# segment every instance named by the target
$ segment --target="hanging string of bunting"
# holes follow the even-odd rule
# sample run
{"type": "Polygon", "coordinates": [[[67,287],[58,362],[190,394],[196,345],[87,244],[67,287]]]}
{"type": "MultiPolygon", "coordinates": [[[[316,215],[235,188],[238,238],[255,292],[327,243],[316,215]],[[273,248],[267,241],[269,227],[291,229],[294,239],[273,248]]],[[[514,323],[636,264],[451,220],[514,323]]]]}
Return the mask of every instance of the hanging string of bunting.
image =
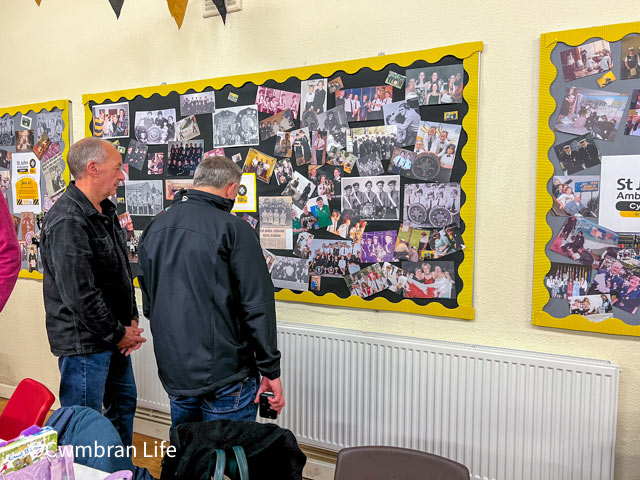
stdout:
{"type": "MultiPolygon", "coordinates": [[[[174,19],[179,29],[181,28],[188,4],[188,0],[167,0],[167,4],[171,15],[174,19]]],[[[226,16],[227,12],[225,0],[212,0],[213,4],[216,6],[224,24],[226,24],[226,16]]],[[[125,0],[108,0],[118,20],[125,0]]],[[[36,4],[40,6],[42,0],[35,0],[36,4]]]]}

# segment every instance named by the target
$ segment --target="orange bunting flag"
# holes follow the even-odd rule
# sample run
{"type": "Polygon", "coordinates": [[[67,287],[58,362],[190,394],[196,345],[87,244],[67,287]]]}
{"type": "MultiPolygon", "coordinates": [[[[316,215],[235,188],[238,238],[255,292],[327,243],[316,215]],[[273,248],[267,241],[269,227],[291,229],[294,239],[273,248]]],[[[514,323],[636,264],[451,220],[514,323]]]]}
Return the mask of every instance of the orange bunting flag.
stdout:
{"type": "Polygon", "coordinates": [[[170,12],[172,16],[175,20],[177,24],[179,29],[180,29],[183,22],[188,2],[188,0],[167,0],[168,7],[170,12]]]}
{"type": "Polygon", "coordinates": [[[41,0],[35,0],[36,3],[39,7],[41,3],[41,0]]]}

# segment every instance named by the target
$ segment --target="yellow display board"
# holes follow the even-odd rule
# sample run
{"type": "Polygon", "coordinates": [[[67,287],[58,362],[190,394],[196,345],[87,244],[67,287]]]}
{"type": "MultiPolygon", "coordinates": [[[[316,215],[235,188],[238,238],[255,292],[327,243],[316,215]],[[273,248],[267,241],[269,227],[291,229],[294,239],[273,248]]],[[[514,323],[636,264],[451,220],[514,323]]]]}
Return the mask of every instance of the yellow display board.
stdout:
{"type": "MultiPolygon", "coordinates": [[[[66,156],[71,142],[70,131],[70,120],[71,116],[70,111],[71,102],[68,100],[53,101],[2,108],[0,108],[0,118],[7,116],[24,116],[35,115],[46,112],[50,113],[57,112],[61,114],[63,125],[61,136],[61,142],[64,146],[61,150],[62,155],[65,160],[65,168],[63,172],[63,177],[67,185],[70,179],[69,171],[66,162],[66,156]]],[[[20,277],[25,278],[38,279],[42,279],[42,274],[37,269],[31,272],[23,268],[20,273],[20,277]]],[[[44,193],[44,186],[41,181],[40,188],[42,196],[44,193]]],[[[0,145],[0,149],[3,149],[2,145],[0,145]]]]}
{"type": "MultiPolygon", "coordinates": [[[[320,295],[310,292],[299,292],[283,289],[276,293],[276,299],[281,300],[382,310],[389,310],[459,318],[471,320],[475,317],[472,303],[475,224],[475,203],[479,58],[483,47],[481,41],[414,52],[380,56],[349,61],[243,75],[239,75],[166,85],[83,95],[83,102],[85,106],[85,136],[92,136],[93,108],[111,102],[130,102],[148,99],[157,103],[155,109],[165,108],[159,99],[170,95],[208,91],[220,92],[225,88],[240,91],[246,83],[259,86],[285,82],[293,77],[303,80],[315,75],[330,78],[340,73],[343,77],[357,74],[363,69],[378,71],[393,65],[401,70],[417,61],[435,64],[446,57],[461,60],[469,81],[464,86],[464,100],[468,105],[468,111],[462,120],[462,127],[468,138],[461,152],[467,167],[459,185],[467,198],[459,211],[465,226],[463,237],[465,245],[464,258],[457,270],[463,286],[457,294],[457,305],[449,309],[437,301],[421,305],[409,299],[394,301],[381,297],[370,299],[353,296],[343,298],[330,292],[320,295]]],[[[227,92],[223,97],[227,101],[227,92]]]]}
{"type": "MultiPolygon", "coordinates": [[[[540,51],[539,119],[538,128],[535,239],[535,254],[533,284],[532,323],[539,326],[613,334],[640,336],[640,319],[637,312],[634,316],[625,316],[625,320],[616,317],[626,312],[613,308],[613,316],[599,321],[592,321],[586,315],[571,313],[573,306],[566,309],[566,315],[551,314],[549,306],[553,300],[550,288],[545,284],[545,280],[552,270],[549,249],[554,248],[550,242],[556,237],[550,225],[551,211],[555,201],[548,188],[553,175],[560,175],[556,158],[561,159],[552,148],[562,143],[557,137],[558,125],[552,126],[552,116],[564,113],[565,89],[575,85],[596,90],[601,93],[618,92],[629,94],[640,87],[640,81],[626,78],[624,56],[632,36],[640,34],[640,22],[621,24],[546,33],[541,36],[540,51]],[[604,68],[596,66],[599,74],[590,76],[589,84],[581,75],[571,75],[571,71],[581,68],[592,68],[582,62],[591,42],[607,42],[613,67],[606,71],[606,58],[604,68]],[[562,90],[554,89],[558,82],[563,86],[562,90]],[[610,80],[600,78],[605,71],[610,80]]],[[[618,125],[614,143],[596,136],[595,142],[610,152],[616,149],[611,146],[625,141],[627,114],[630,107],[627,100],[625,113],[618,125]]],[[[639,146],[619,148],[614,154],[632,155],[637,153],[639,146]]],[[[592,276],[597,275],[599,266],[593,265],[592,276]]],[[[638,53],[640,40],[634,43],[638,53]]],[[[599,48],[607,43],[598,43],[599,48]]]]}

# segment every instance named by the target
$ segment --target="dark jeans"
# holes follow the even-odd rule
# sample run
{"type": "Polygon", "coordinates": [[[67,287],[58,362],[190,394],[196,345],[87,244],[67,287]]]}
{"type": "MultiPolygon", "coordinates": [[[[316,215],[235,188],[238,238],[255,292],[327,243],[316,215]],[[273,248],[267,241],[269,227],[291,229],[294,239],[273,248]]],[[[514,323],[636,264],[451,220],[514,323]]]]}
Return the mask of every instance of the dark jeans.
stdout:
{"type": "Polygon", "coordinates": [[[258,408],[258,404],[253,403],[258,389],[258,382],[256,378],[248,378],[240,382],[222,387],[207,395],[196,397],[177,397],[169,394],[172,422],[171,431],[179,424],[189,422],[195,422],[217,420],[221,419],[255,421],[258,408]]]}
{"type": "Polygon", "coordinates": [[[59,357],[58,361],[61,374],[60,391],[59,397],[62,406],[71,406],[76,405],[89,407],[102,414],[103,404],[105,417],[109,419],[118,432],[125,446],[132,446],[133,423],[136,407],[137,392],[130,357],[122,355],[117,351],[108,351],[100,353],[59,357]]]}

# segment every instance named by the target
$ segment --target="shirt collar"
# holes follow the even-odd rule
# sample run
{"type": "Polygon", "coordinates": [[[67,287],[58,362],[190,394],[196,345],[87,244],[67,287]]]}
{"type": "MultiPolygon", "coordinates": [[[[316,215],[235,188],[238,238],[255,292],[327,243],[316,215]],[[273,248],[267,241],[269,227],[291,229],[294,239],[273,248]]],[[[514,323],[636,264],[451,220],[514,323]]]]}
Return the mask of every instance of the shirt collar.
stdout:
{"type": "MultiPolygon", "coordinates": [[[[66,190],[66,195],[80,207],[85,215],[85,216],[89,217],[100,214],[84,193],[75,185],[75,181],[71,181],[66,190]]],[[[113,215],[116,211],[116,207],[108,198],[101,201],[100,205],[102,209],[102,214],[109,216],[113,215]]]]}
{"type": "Polygon", "coordinates": [[[226,212],[230,212],[235,202],[234,200],[225,198],[218,195],[194,189],[186,190],[183,189],[175,194],[173,204],[193,200],[211,204],[217,208],[226,212]]]}

